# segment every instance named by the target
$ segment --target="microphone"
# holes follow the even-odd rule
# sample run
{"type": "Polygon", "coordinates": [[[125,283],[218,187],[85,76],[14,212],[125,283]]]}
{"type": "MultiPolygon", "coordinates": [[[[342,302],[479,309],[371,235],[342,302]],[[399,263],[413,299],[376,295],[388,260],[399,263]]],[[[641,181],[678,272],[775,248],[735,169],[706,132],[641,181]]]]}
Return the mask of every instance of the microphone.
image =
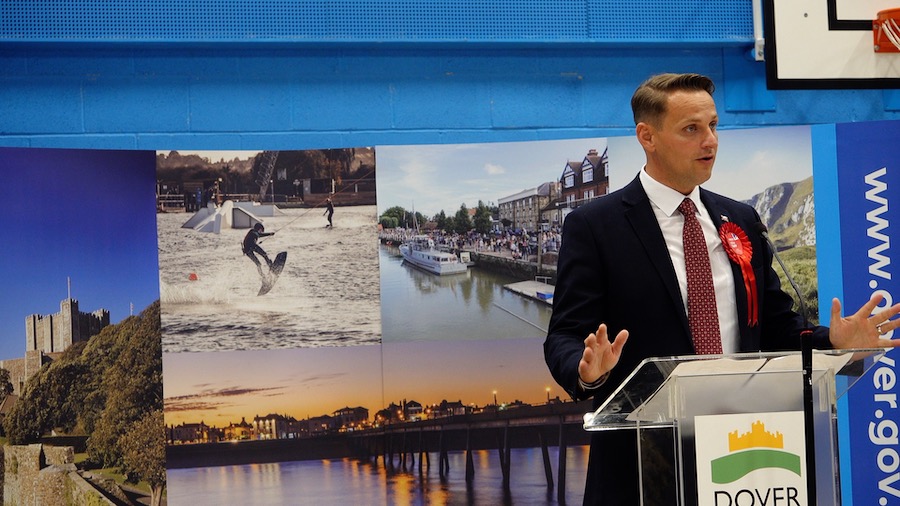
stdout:
{"type": "Polygon", "coordinates": [[[804,325],[804,329],[801,333],[802,393],[803,401],[805,440],[807,447],[806,463],[807,467],[807,495],[809,504],[816,504],[817,491],[815,451],[810,449],[815,449],[814,410],[812,384],[813,363],[812,356],[812,331],[809,325],[806,308],[802,294],[779,256],[775,247],[769,236],[767,226],[761,222],[757,222],[755,226],[761,237],[765,240],[797,296],[804,325]]]}
{"type": "Polygon", "coordinates": [[[761,222],[756,222],[755,226],[758,232],[768,245],[774,257],[780,266],[793,290],[797,296],[801,315],[803,319],[804,328],[810,328],[807,313],[807,308],[802,294],[798,286],[791,276],[788,270],[780,257],[774,244],[769,237],[767,226],[761,222]]]}

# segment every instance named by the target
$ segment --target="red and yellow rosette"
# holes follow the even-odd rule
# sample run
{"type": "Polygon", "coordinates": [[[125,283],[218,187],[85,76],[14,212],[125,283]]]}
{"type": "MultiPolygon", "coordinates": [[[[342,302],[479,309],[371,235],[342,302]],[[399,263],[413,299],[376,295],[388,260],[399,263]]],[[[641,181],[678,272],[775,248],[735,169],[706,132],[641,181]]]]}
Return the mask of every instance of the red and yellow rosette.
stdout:
{"type": "Polygon", "coordinates": [[[740,266],[745,287],[748,298],[748,323],[751,328],[758,324],[758,296],[755,276],[751,265],[752,251],[752,246],[746,233],[736,224],[726,221],[719,229],[720,238],[730,259],[740,266]]]}

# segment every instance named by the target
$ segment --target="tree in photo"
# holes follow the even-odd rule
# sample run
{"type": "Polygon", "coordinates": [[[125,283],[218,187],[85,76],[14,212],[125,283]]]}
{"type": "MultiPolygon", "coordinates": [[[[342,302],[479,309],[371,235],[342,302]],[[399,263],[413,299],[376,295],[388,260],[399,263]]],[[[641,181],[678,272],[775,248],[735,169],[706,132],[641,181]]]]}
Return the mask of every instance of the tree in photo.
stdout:
{"type": "Polygon", "coordinates": [[[491,210],[484,202],[479,200],[478,205],[476,208],[474,216],[474,227],[476,232],[483,234],[489,233],[491,228],[491,210]]]}
{"type": "Polygon", "coordinates": [[[143,418],[146,414],[163,407],[162,392],[162,375],[159,303],[155,302],[142,313],[140,318],[126,320],[129,330],[122,335],[121,348],[116,360],[107,370],[102,379],[102,389],[106,396],[106,401],[88,440],[88,454],[92,461],[103,466],[121,466],[121,453],[117,445],[119,438],[131,424],[143,418]]]}
{"type": "Polygon", "coordinates": [[[166,484],[164,415],[162,410],[155,410],[129,426],[116,443],[122,454],[122,467],[128,481],[134,483],[143,482],[147,483],[151,491],[151,506],[160,506],[162,494],[166,484]]]}
{"type": "MultiPolygon", "coordinates": [[[[28,380],[20,397],[2,423],[10,443],[20,445],[38,442],[52,434],[87,436],[87,461],[81,465],[89,467],[125,468],[125,450],[119,446],[123,436],[129,433],[136,423],[151,419],[153,413],[162,411],[162,363],[159,301],[155,301],[138,316],[131,316],[117,324],[108,326],[84,343],[77,343],[68,349],[55,361],[44,366],[28,380]]],[[[143,447],[147,459],[156,458],[160,467],[165,467],[165,442],[161,438],[157,448],[143,447]]],[[[165,486],[147,477],[141,479],[153,486],[165,486]]],[[[160,431],[165,431],[161,414],[157,420],[160,431]]]]}
{"type": "Polygon", "coordinates": [[[9,371],[5,369],[0,368],[0,404],[4,401],[8,395],[12,394],[14,388],[11,382],[10,375],[9,371]]]}
{"type": "Polygon", "coordinates": [[[463,203],[453,218],[453,232],[464,234],[468,232],[472,227],[472,222],[470,217],[468,208],[463,203]]]}

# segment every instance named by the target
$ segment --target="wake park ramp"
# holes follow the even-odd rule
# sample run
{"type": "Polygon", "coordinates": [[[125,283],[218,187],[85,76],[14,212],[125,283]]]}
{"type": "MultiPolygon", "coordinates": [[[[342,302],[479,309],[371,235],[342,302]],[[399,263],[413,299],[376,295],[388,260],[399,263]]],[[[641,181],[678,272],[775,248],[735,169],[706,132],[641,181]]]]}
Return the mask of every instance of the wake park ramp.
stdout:
{"type": "Polygon", "coordinates": [[[199,210],[189,220],[183,224],[181,228],[191,228],[197,232],[220,233],[223,228],[248,229],[257,223],[263,222],[259,217],[247,209],[253,209],[249,206],[236,205],[230,200],[217,207],[212,206],[199,210]]]}
{"type": "Polygon", "coordinates": [[[265,203],[245,201],[241,201],[237,202],[234,202],[234,207],[242,209],[253,215],[261,217],[273,217],[277,215],[284,215],[285,213],[273,203],[265,203]]]}

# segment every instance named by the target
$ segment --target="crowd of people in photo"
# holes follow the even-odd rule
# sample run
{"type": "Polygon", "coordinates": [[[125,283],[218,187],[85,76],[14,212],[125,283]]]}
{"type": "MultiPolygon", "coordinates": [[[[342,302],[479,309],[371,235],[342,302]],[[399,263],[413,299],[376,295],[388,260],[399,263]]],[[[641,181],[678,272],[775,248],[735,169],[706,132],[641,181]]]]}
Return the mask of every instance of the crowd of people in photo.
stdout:
{"type": "MultiPolygon", "coordinates": [[[[543,231],[529,231],[522,229],[496,229],[487,233],[472,231],[464,234],[454,233],[436,229],[427,233],[438,249],[449,251],[457,254],[462,251],[493,254],[523,261],[536,261],[538,254],[557,252],[561,241],[561,231],[559,226],[554,225],[543,231]]],[[[399,228],[384,232],[381,237],[394,242],[401,243],[418,233],[414,230],[399,228]]]]}

